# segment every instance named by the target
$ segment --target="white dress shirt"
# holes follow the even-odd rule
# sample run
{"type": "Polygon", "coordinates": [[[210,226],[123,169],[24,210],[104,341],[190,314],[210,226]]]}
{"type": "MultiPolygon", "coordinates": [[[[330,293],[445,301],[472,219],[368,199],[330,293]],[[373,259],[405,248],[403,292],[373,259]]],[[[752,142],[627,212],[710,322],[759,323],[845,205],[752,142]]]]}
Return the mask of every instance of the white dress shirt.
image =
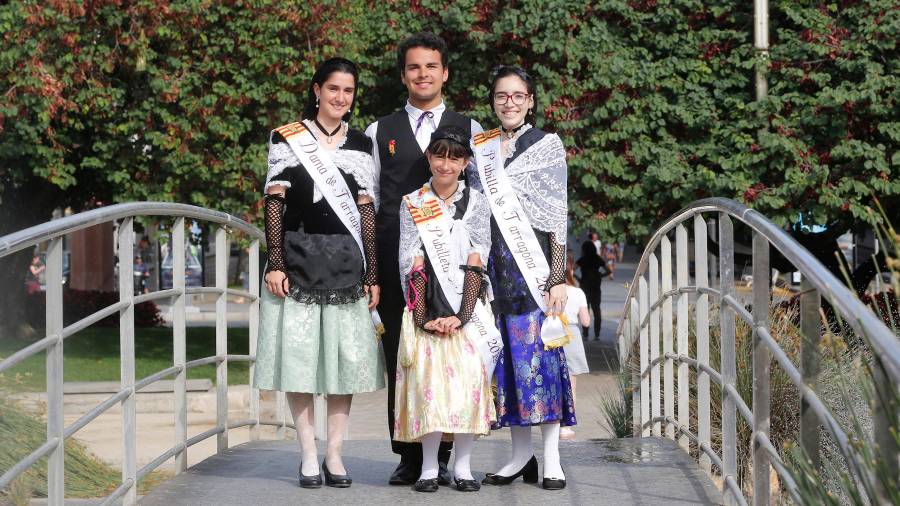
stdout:
{"type": "MultiPolygon", "coordinates": [[[[429,110],[432,114],[430,117],[426,116],[422,121],[417,132],[416,129],[419,119],[425,111],[412,106],[408,100],[404,108],[408,115],[411,131],[415,133],[416,140],[420,147],[423,153],[428,146],[431,135],[437,128],[440,123],[443,112],[447,109],[443,99],[440,104],[429,110]]],[[[372,155],[379,173],[381,169],[377,140],[376,140],[378,124],[377,120],[365,130],[365,135],[373,141],[372,155]]],[[[471,136],[484,132],[483,129],[479,123],[471,119],[471,136]]]]}

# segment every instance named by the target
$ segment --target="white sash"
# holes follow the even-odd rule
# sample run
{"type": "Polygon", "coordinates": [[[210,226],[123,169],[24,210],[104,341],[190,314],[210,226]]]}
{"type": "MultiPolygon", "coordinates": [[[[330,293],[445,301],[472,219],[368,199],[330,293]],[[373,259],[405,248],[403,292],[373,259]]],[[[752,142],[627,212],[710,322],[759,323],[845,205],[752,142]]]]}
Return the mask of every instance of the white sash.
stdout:
{"type": "MultiPolygon", "coordinates": [[[[449,216],[445,215],[433,193],[429,192],[424,195],[422,208],[416,208],[407,200],[407,207],[417,228],[443,292],[450,306],[458,311],[462,302],[464,275],[459,267],[467,262],[466,246],[471,242],[462,222],[456,222],[449,216]]],[[[471,319],[462,329],[470,340],[476,345],[482,360],[487,378],[491,377],[503,347],[502,337],[493,320],[481,300],[477,300],[471,319]]]]}
{"type": "Polygon", "coordinates": [[[332,209],[353,237],[358,244],[365,268],[365,253],[361,235],[361,220],[355,197],[350,191],[344,179],[328,153],[320,147],[317,141],[303,123],[295,122],[283,126],[276,129],[285,139],[315,183],[332,209]]]}
{"type": "Polygon", "coordinates": [[[475,158],[482,185],[492,211],[492,215],[525,280],[531,294],[540,309],[546,313],[546,307],[543,290],[550,273],[550,268],[531,225],[502,165],[502,161],[499,153],[501,144],[500,129],[496,129],[474,136],[473,141],[475,158]]]}

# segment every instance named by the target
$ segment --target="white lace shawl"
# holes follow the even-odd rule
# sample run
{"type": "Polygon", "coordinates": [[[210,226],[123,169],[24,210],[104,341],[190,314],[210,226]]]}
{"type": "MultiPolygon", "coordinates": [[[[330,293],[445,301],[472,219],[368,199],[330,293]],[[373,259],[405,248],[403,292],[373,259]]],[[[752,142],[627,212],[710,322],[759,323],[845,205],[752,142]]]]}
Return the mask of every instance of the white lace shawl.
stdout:
{"type": "MultiPolygon", "coordinates": [[[[337,150],[329,153],[337,167],[349,175],[353,177],[359,187],[358,195],[366,195],[372,198],[377,211],[379,204],[379,177],[378,170],[371,155],[357,150],[342,149],[342,143],[337,150]]],[[[297,167],[301,170],[305,170],[297,157],[288,144],[284,142],[272,144],[270,137],[268,161],[268,172],[264,189],[265,193],[272,185],[280,185],[290,188],[291,182],[277,178],[289,167],[297,167]]],[[[314,185],[313,202],[318,202],[323,196],[317,185],[314,185]]]]}
{"type": "MultiPolygon", "coordinates": [[[[490,218],[491,214],[490,207],[485,196],[477,191],[469,191],[468,206],[461,220],[455,220],[454,226],[458,226],[461,222],[469,236],[470,244],[465,246],[466,255],[477,252],[480,256],[483,267],[487,265],[491,244],[490,218]]],[[[406,206],[406,199],[402,199],[400,213],[400,238],[399,255],[400,279],[405,298],[407,295],[409,274],[411,271],[416,257],[424,257],[424,250],[418,230],[406,206]]],[[[456,212],[456,203],[462,198],[465,183],[460,181],[459,187],[448,205],[441,204],[446,214],[453,216],[456,212]]],[[[407,196],[414,207],[421,207],[423,199],[417,190],[407,196]]]]}
{"type": "MultiPolygon", "coordinates": [[[[549,133],[529,147],[510,163],[505,169],[518,198],[532,227],[538,230],[553,233],[555,241],[559,244],[566,245],[567,225],[567,169],[565,149],[558,135],[549,133]]],[[[472,185],[483,192],[477,170],[469,168],[470,181],[478,181],[472,185]]]]}

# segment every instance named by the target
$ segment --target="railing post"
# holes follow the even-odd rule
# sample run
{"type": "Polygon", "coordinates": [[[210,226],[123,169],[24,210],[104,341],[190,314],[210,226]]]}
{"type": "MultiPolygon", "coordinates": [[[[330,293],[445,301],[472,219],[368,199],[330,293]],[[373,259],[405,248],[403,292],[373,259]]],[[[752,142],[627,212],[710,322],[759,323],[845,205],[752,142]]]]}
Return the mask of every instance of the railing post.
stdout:
{"type": "MultiPolygon", "coordinates": [[[[665,356],[663,372],[664,414],[668,419],[673,419],[675,410],[674,401],[674,394],[673,359],[668,357],[673,353],[673,309],[672,296],[667,295],[663,302],[662,321],[663,356],[665,356]]],[[[661,291],[666,293],[672,290],[672,263],[671,244],[667,236],[663,236],[661,243],[661,264],[662,268],[661,291]]],[[[675,428],[667,422],[665,430],[666,438],[675,439],[675,428]]]]}
{"type": "MultiPolygon", "coordinates": [[[[694,216],[695,284],[699,288],[709,288],[707,242],[707,224],[700,214],[694,216]]],[[[700,444],[705,443],[709,444],[711,439],[710,394],[710,379],[708,373],[698,368],[697,372],[698,410],[698,439],[700,444]]],[[[699,293],[695,306],[697,362],[701,364],[709,365],[709,296],[705,293],[699,293]]],[[[711,461],[705,453],[700,452],[699,464],[707,473],[711,473],[711,461]]]]}
{"type": "Polygon", "coordinates": [[[876,363],[872,368],[874,395],[872,410],[873,415],[874,435],[876,446],[876,458],[885,463],[887,470],[886,476],[890,477],[893,482],[886,482],[882,479],[877,479],[876,486],[878,497],[876,503],[881,504],[889,504],[891,495],[898,482],[897,478],[900,474],[900,449],[892,432],[897,426],[900,413],[898,385],[893,383],[881,365],[876,363]]]}
{"type": "Polygon", "coordinates": [[[286,435],[285,416],[285,412],[286,396],[284,392],[275,392],[276,402],[276,419],[279,423],[279,424],[276,430],[276,438],[279,440],[284,440],[286,435]]]}
{"type": "Polygon", "coordinates": [[[216,369],[217,407],[217,427],[224,430],[217,435],[217,453],[221,454],[228,449],[228,433],[227,429],[228,417],[227,340],[227,295],[225,291],[227,287],[227,271],[229,256],[229,243],[225,226],[219,226],[216,231],[215,238],[215,280],[217,289],[222,290],[218,295],[216,303],[216,355],[218,359],[216,369]]]}
{"type": "MultiPolygon", "coordinates": [[[[643,404],[642,399],[646,394],[642,395],[641,388],[642,384],[641,363],[640,357],[637,365],[632,364],[631,371],[632,411],[632,436],[635,438],[641,437],[642,431],[642,410],[643,404]]],[[[640,348],[640,340],[639,336],[640,330],[640,316],[639,303],[636,297],[632,297],[630,303],[630,317],[628,323],[630,330],[631,340],[628,345],[629,349],[628,356],[634,357],[631,351],[634,348],[636,337],[640,348]]],[[[639,348],[639,358],[642,353],[639,348]]]]}
{"type": "Polygon", "coordinates": [[[123,442],[122,473],[123,483],[132,481],[123,498],[123,503],[127,505],[136,504],[137,500],[136,457],[136,392],[134,392],[135,376],[134,322],[133,235],[133,217],[124,218],[119,227],[117,236],[119,289],[120,302],[129,302],[128,306],[120,311],[120,384],[122,389],[130,389],[130,393],[122,401],[122,428],[123,442]]]}
{"type": "Polygon", "coordinates": [[[753,340],[753,386],[752,395],[753,433],[751,445],[753,468],[753,501],[755,506],[767,506],[769,502],[769,471],[770,463],[768,454],[755,439],[755,434],[760,433],[768,436],[770,428],[770,392],[769,381],[770,355],[768,349],[759,337],[757,328],[762,327],[767,328],[770,298],[770,286],[769,243],[761,233],[755,232],[753,236],[753,314],[754,323],[753,340]]]}
{"type": "Polygon", "coordinates": [[[55,506],[62,506],[65,499],[64,427],[63,368],[63,267],[62,238],[58,237],[50,240],[46,256],[46,336],[56,336],[57,341],[46,350],[47,409],[47,442],[55,438],[59,443],[49,454],[47,466],[48,476],[47,482],[48,504],[55,506]]]}
{"type": "MultiPolygon", "coordinates": [[[[171,235],[171,253],[173,257],[172,288],[180,291],[174,299],[172,307],[173,337],[173,366],[182,366],[182,370],[176,373],[174,380],[175,434],[175,444],[186,444],[187,438],[187,414],[186,381],[188,372],[184,367],[186,360],[186,319],[185,314],[186,296],[184,292],[185,288],[185,221],[183,217],[177,217],[174,222],[171,235]]],[[[187,446],[183,450],[175,454],[175,471],[178,475],[187,469],[187,446]]]]}
{"type": "Polygon", "coordinates": [[[317,440],[327,441],[327,431],[326,400],[324,395],[320,394],[315,394],[313,403],[315,436],[317,440]]]}
{"type": "MultiPolygon", "coordinates": [[[[804,275],[801,284],[800,307],[801,335],[801,372],[805,385],[818,394],[819,390],[820,357],[821,323],[820,313],[821,299],[820,293],[812,286],[804,275]]],[[[801,445],[815,466],[819,465],[819,444],[820,440],[819,425],[819,419],[809,407],[808,403],[804,397],[801,401],[801,445]]]]}
{"type": "MultiPolygon", "coordinates": [[[[676,284],[679,289],[689,285],[688,252],[688,246],[687,231],[683,225],[679,224],[676,229],[676,284]]],[[[677,304],[677,349],[679,355],[688,356],[689,352],[689,294],[679,292],[677,304]]],[[[689,381],[689,365],[681,361],[678,365],[678,378],[677,382],[678,402],[677,400],[679,426],[690,427],[689,398],[690,394],[689,381]]],[[[682,434],[679,438],[679,446],[686,451],[689,450],[689,437],[682,434]]]]}
{"type": "MultiPolygon", "coordinates": [[[[720,248],[719,261],[721,299],[719,311],[720,327],[720,369],[723,383],[721,395],[722,405],[722,443],[723,477],[731,476],[737,481],[737,452],[736,401],[725,389],[727,385],[735,386],[736,378],[735,310],[724,302],[725,297],[735,297],[733,224],[731,218],[725,213],[719,213],[719,244],[720,248]]],[[[725,504],[737,504],[737,499],[730,494],[725,494],[725,504]]]]}
{"type": "Polygon", "coordinates": [[[639,277],[639,319],[637,320],[640,334],[640,379],[641,401],[641,428],[640,433],[642,437],[650,436],[650,427],[643,427],[650,420],[651,412],[650,402],[651,404],[650,383],[649,378],[650,374],[648,370],[649,360],[649,334],[647,326],[643,323],[647,316],[648,312],[648,289],[646,279],[642,276],[639,277]]]}
{"type": "MultiPolygon", "coordinates": [[[[257,298],[249,304],[249,354],[255,357],[257,352],[260,286],[259,265],[259,240],[253,239],[250,245],[248,257],[249,266],[248,270],[249,292],[257,298]]],[[[260,419],[259,410],[259,389],[254,386],[254,376],[256,363],[253,359],[249,365],[250,401],[250,415],[255,424],[250,427],[250,441],[259,440],[259,423],[260,419]]]]}
{"type": "MultiPolygon", "coordinates": [[[[657,305],[651,312],[649,324],[650,334],[650,361],[652,365],[650,373],[651,385],[651,419],[657,419],[660,415],[661,393],[660,362],[660,333],[659,310],[657,305]]],[[[659,285],[659,263],[655,253],[649,256],[649,297],[652,305],[656,305],[660,298],[659,285]]],[[[654,421],[652,425],[652,434],[656,437],[661,435],[661,425],[659,421],[654,421]]]]}

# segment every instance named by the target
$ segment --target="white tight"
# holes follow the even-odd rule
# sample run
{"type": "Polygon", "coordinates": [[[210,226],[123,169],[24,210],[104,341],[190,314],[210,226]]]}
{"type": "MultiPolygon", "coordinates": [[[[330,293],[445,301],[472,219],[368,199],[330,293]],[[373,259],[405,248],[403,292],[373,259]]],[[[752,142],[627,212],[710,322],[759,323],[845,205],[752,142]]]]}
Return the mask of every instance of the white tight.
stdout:
{"type": "MultiPolygon", "coordinates": [[[[456,433],[454,437],[454,443],[453,452],[455,456],[454,467],[454,475],[459,479],[473,479],[470,467],[470,460],[475,435],[471,433],[456,433]]],[[[438,452],[443,433],[439,432],[431,432],[421,438],[423,456],[422,471],[419,479],[432,479],[438,477],[438,452]]]]}
{"type": "MultiPolygon", "coordinates": [[[[531,436],[531,427],[510,426],[512,443],[512,456],[509,462],[495,473],[502,476],[510,476],[520,471],[527,463],[534,454],[531,436]]],[[[559,442],[560,426],[558,422],[554,422],[540,425],[541,429],[544,448],[543,454],[544,458],[543,476],[547,478],[554,478],[565,479],[561,466],[559,452],[559,442]]]]}

